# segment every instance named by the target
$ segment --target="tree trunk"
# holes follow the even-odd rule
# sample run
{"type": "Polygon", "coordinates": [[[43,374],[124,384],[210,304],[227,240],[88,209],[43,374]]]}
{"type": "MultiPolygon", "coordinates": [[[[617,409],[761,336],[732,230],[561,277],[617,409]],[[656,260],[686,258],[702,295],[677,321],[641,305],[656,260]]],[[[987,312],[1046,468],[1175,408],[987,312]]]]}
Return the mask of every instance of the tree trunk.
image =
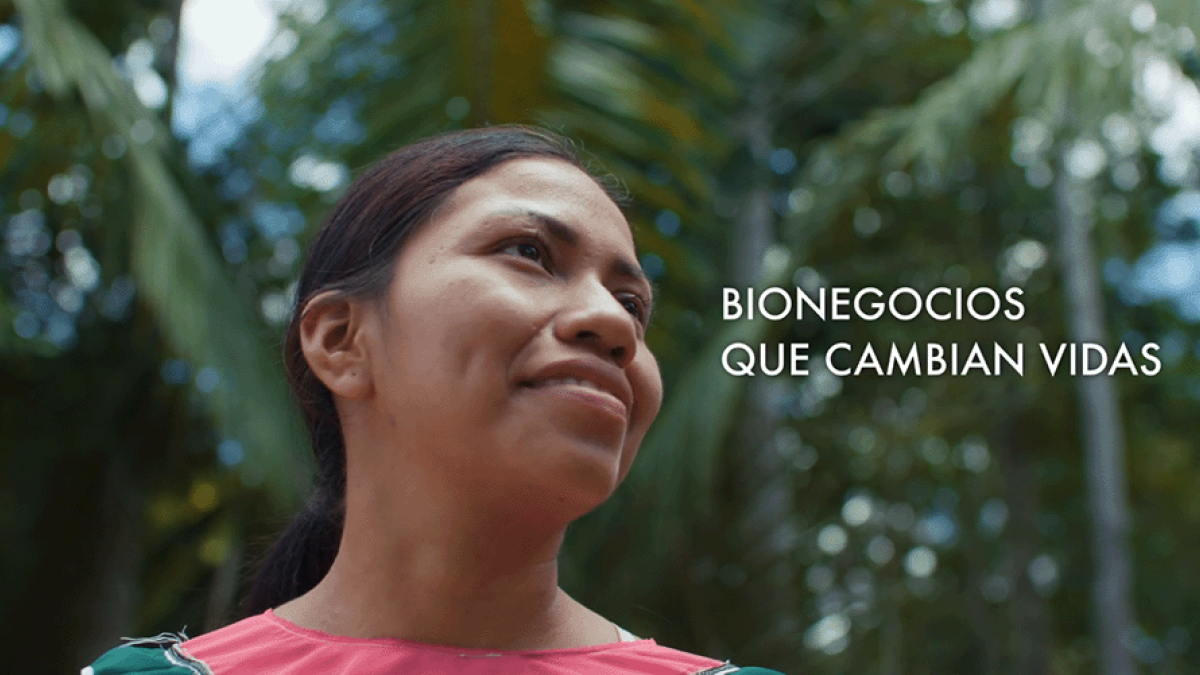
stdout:
{"type": "MultiPolygon", "coordinates": [[[[1097,672],[1101,675],[1132,675],[1136,672],[1130,647],[1130,633],[1135,624],[1131,587],[1132,567],[1129,546],[1129,511],[1124,456],[1123,433],[1115,381],[1102,373],[1095,376],[1075,378],[1083,448],[1086,460],[1088,501],[1092,517],[1093,591],[1093,617],[1096,633],[1097,672]]],[[[1069,338],[1075,342],[1106,343],[1102,300],[1092,234],[1095,217],[1094,200],[1090,184],[1072,177],[1060,160],[1054,191],[1069,338]]]]}
{"type": "MultiPolygon", "coordinates": [[[[746,397],[732,436],[736,455],[734,487],[741,505],[735,537],[748,567],[745,597],[761,623],[757,638],[748,643],[745,658],[778,663],[800,651],[796,568],[789,555],[787,522],[794,509],[794,485],[785,460],[774,449],[772,440],[778,424],[777,385],[769,377],[755,377],[747,384],[746,397]]],[[[772,145],[772,129],[768,111],[769,89],[761,85],[751,88],[748,107],[740,132],[749,150],[753,170],[737,220],[730,262],[734,284],[743,289],[760,282],[764,257],[773,240],[773,216],[770,203],[772,179],[766,164],[772,145]]]]}
{"type": "Polygon", "coordinates": [[[1039,503],[1035,458],[1030,456],[1028,449],[1037,447],[1038,429],[1029,427],[1030,421],[1023,404],[1009,406],[1003,422],[995,428],[992,441],[1004,482],[1004,500],[1009,510],[1009,518],[1002,537],[1010,556],[1008,574],[1012,584],[1007,609],[1006,631],[998,636],[1008,663],[1007,672],[1017,675],[1048,675],[1050,671],[1051,627],[1048,603],[1035,587],[1028,571],[1038,549],[1037,518],[1039,503]]]}

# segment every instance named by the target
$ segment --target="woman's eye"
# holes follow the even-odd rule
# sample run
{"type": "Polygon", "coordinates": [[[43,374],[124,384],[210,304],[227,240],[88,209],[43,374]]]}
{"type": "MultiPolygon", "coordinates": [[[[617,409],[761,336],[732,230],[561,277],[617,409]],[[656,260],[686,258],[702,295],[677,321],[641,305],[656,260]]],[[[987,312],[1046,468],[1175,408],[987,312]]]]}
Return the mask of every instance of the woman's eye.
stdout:
{"type": "Polygon", "coordinates": [[[627,296],[618,299],[622,305],[634,318],[640,322],[643,318],[644,312],[641,300],[632,296],[627,296]]]}
{"type": "Polygon", "coordinates": [[[507,246],[504,251],[535,262],[543,264],[546,262],[546,258],[541,247],[535,243],[525,242],[519,242],[507,246]]]}

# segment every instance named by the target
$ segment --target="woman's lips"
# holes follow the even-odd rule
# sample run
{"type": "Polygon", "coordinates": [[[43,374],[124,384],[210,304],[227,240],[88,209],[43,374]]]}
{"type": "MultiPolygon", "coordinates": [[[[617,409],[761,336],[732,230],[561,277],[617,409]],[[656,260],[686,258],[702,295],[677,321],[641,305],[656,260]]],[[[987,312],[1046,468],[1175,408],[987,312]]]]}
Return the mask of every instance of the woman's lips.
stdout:
{"type": "Polygon", "coordinates": [[[627,419],[627,405],[613,393],[588,379],[570,376],[550,378],[534,382],[523,382],[521,386],[528,389],[539,390],[567,397],[576,400],[607,412],[623,421],[627,419]]]}

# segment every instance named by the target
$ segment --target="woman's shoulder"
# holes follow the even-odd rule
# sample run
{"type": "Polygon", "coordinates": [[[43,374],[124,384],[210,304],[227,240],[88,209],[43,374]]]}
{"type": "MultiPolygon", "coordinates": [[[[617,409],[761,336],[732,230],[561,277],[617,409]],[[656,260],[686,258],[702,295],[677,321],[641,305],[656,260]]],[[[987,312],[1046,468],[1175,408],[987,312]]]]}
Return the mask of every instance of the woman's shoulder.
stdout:
{"type": "Polygon", "coordinates": [[[246,650],[257,642],[261,644],[269,639],[270,623],[265,615],[257,615],[242,620],[198,637],[189,639],[185,633],[162,633],[150,638],[125,639],[124,643],[103,654],[93,664],[81,670],[81,675],[218,675],[209,663],[194,652],[237,653],[246,650]]]}
{"type": "Polygon", "coordinates": [[[755,667],[738,667],[728,663],[691,674],[694,675],[784,675],[777,671],[755,667]]]}
{"type": "Polygon", "coordinates": [[[81,675],[213,675],[206,665],[181,651],[180,646],[187,638],[183,633],[163,633],[151,638],[128,639],[121,645],[106,652],[90,665],[81,670],[81,675]]]}
{"type": "Polygon", "coordinates": [[[406,672],[420,673],[439,672],[487,675],[526,671],[536,661],[539,671],[552,675],[581,672],[599,672],[665,675],[781,675],[772,671],[754,668],[741,668],[643,640],[588,648],[531,652],[489,652],[407,642],[402,640],[344,638],[297,627],[267,612],[191,639],[177,633],[131,641],[102,655],[83,675],[253,675],[269,673],[273,675],[331,675],[406,672]]]}
{"type": "Polygon", "coordinates": [[[271,640],[270,622],[265,614],[250,617],[190,640],[185,633],[163,633],[151,638],[125,639],[124,643],[103,654],[93,664],[81,670],[81,675],[219,675],[204,657],[209,653],[224,654],[252,653],[263,650],[251,648],[256,644],[261,647],[270,645],[268,651],[277,652],[271,640]]]}

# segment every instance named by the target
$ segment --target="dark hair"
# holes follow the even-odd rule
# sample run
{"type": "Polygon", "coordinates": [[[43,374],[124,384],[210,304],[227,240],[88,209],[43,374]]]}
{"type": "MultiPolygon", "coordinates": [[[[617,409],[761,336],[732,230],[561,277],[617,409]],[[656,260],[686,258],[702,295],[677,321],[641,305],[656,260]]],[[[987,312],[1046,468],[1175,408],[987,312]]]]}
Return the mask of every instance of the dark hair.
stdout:
{"type": "MultiPolygon", "coordinates": [[[[391,153],[356,179],[332,210],[310,247],[297,286],[294,306],[285,341],[285,364],[291,388],[301,407],[316,460],[315,490],[302,512],[290,524],[261,563],[241,608],[245,615],[254,615],[293,599],[313,588],[328,572],[337,553],[343,526],[346,460],[344,442],[331,393],[312,372],[301,350],[299,328],[304,308],[316,295],[331,291],[347,296],[367,298],[380,296],[391,282],[395,258],[409,235],[433,213],[461,184],[507,161],[527,157],[546,157],[565,161],[587,172],[570,142],[551,132],[530,127],[509,126],[457,131],[425,139],[391,153]]],[[[615,201],[619,201],[610,188],[596,179],[615,201]]]]}

